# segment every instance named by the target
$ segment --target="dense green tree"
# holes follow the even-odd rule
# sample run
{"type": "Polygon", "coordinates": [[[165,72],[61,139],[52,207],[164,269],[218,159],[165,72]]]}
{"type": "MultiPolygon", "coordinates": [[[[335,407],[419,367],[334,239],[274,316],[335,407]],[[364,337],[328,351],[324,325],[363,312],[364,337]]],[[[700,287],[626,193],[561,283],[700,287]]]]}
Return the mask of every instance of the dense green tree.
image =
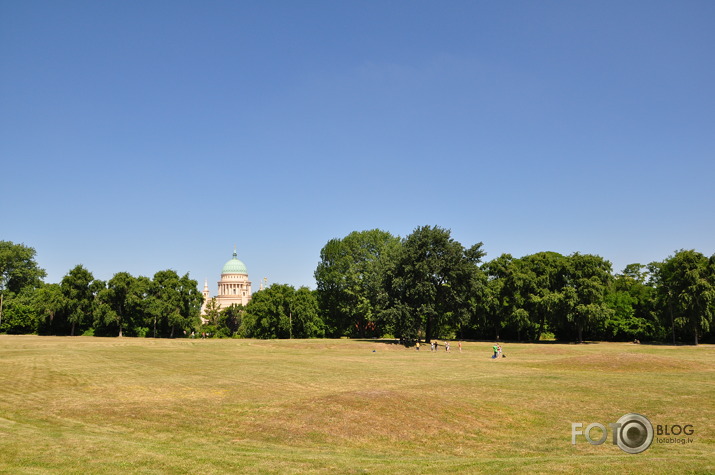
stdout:
{"type": "Polygon", "coordinates": [[[184,331],[189,330],[197,325],[200,319],[200,313],[203,300],[203,294],[197,289],[198,282],[190,277],[187,272],[179,280],[179,303],[180,313],[182,318],[180,323],[181,327],[184,331]]]}
{"type": "Polygon", "coordinates": [[[521,292],[524,298],[524,308],[528,315],[531,324],[534,329],[534,341],[539,341],[543,332],[547,331],[555,321],[559,321],[565,318],[563,290],[567,282],[568,258],[556,252],[539,252],[519,259],[520,272],[523,276],[521,284],[521,292]]]}
{"type": "Polygon", "coordinates": [[[209,325],[218,326],[220,320],[222,311],[221,307],[216,297],[212,297],[207,301],[204,311],[204,317],[209,325]]]}
{"type": "Polygon", "coordinates": [[[153,283],[151,279],[145,276],[139,276],[134,279],[132,290],[132,294],[133,298],[132,303],[131,334],[134,336],[146,337],[149,333],[149,329],[153,324],[157,306],[157,301],[153,294],[153,283]]]}
{"type": "Polygon", "coordinates": [[[81,265],[77,265],[64,276],[60,284],[60,288],[62,293],[65,304],[65,311],[68,321],[71,326],[70,335],[74,336],[76,329],[83,330],[90,327],[93,312],[94,294],[92,285],[94,278],[91,272],[81,265]]]}
{"type": "Polygon", "coordinates": [[[486,273],[487,279],[484,294],[479,306],[481,311],[480,313],[483,318],[476,323],[482,330],[491,330],[492,336],[498,340],[502,329],[505,323],[509,305],[505,280],[505,273],[507,266],[511,264],[512,256],[507,254],[503,254],[497,258],[482,265],[481,270],[486,273]]]}
{"type": "Polygon", "coordinates": [[[450,329],[454,330],[458,322],[464,321],[463,316],[473,313],[473,296],[482,294],[484,290],[484,275],[477,266],[484,254],[479,243],[467,249],[451,237],[450,231],[439,227],[422,226],[418,228],[404,240],[397,257],[394,268],[388,275],[388,287],[392,301],[391,307],[383,313],[388,323],[397,336],[409,340],[417,338],[423,330],[426,342],[430,342],[432,338],[450,329]]]}
{"type": "Polygon", "coordinates": [[[553,330],[562,338],[573,335],[581,342],[584,329],[598,330],[612,312],[611,308],[605,305],[604,300],[611,277],[609,263],[598,256],[576,254],[566,257],[554,252],[543,252],[516,259],[504,255],[485,264],[482,269],[489,275],[488,290],[483,303],[486,310],[487,323],[498,338],[500,329],[505,328],[515,331],[518,339],[524,333],[537,340],[547,328],[553,330]]]}
{"type": "Polygon", "coordinates": [[[312,291],[306,287],[300,287],[293,293],[290,309],[292,318],[291,320],[293,337],[298,338],[304,338],[325,337],[325,332],[324,324],[320,316],[316,290],[312,291]]]}
{"type": "Polygon", "coordinates": [[[615,276],[612,287],[605,297],[605,303],[614,311],[605,323],[603,338],[609,340],[625,341],[630,340],[655,340],[664,338],[664,330],[655,312],[654,302],[655,296],[655,290],[649,283],[649,275],[644,265],[638,264],[630,264],[620,273],[615,276]]]}
{"type": "Polygon", "coordinates": [[[188,273],[181,277],[173,270],[165,270],[155,273],[150,290],[151,298],[147,307],[153,321],[153,333],[156,338],[157,333],[173,338],[177,331],[187,331],[195,327],[198,322],[203,295],[197,289],[197,282],[189,277],[188,273]]]}
{"type": "Polygon", "coordinates": [[[587,254],[575,253],[569,257],[568,277],[567,284],[563,289],[564,301],[566,308],[566,321],[575,327],[578,341],[583,342],[583,329],[595,329],[606,321],[613,312],[605,303],[605,296],[612,278],[612,271],[610,262],[599,256],[587,254]]]}
{"type": "Polygon", "coordinates": [[[296,291],[292,286],[285,284],[273,284],[267,288],[256,293],[246,307],[241,331],[244,336],[256,338],[304,338],[319,337],[324,335],[323,323],[318,314],[318,304],[314,293],[303,287],[296,291]]]}
{"type": "Polygon", "coordinates": [[[155,273],[152,280],[150,290],[150,298],[148,306],[149,313],[152,318],[152,334],[154,338],[163,334],[165,330],[170,328],[172,338],[175,330],[175,325],[172,326],[169,322],[176,322],[179,318],[178,276],[176,272],[172,270],[163,270],[155,273]]]}
{"type": "Polygon", "coordinates": [[[280,338],[291,338],[289,301],[294,289],[286,284],[273,284],[268,287],[256,293],[246,307],[246,312],[243,321],[243,334],[248,337],[269,339],[280,338]]]}
{"type": "Polygon", "coordinates": [[[55,320],[56,315],[61,314],[67,306],[59,284],[44,284],[34,292],[34,306],[41,317],[38,323],[38,331],[42,333],[56,334],[58,329],[55,320]]]}
{"type": "Polygon", "coordinates": [[[673,327],[678,326],[686,328],[690,331],[695,345],[699,343],[699,334],[709,331],[715,314],[715,254],[709,258],[694,250],[680,250],[660,264],[651,267],[655,274],[660,301],[668,307],[663,310],[671,315],[673,327]]]}
{"type": "Polygon", "coordinates": [[[117,332],[117,336],[122,337],[127,328],[132,329],[143,324],[144,312],[144,301],[146,297],[146,288],[144,284],[127,272],[118,272],[107,283],[106,288],[101,290],[98,295],[97,318],[96,325],[106,325],[112,328],[112,331],[117,332]]]}
{"type": "Polygon", "coordinates": [[[31,287],[35,288],[40,286],[43,279],[46,275],[45,271],[39,267],[35,261],[36,249],[20,244],[15,244],[9,241],[0,241],[0,291],[6,290],[14,293],[18,293],[25,287],[31,287]]]}
{"type": "Polygon", "coordinates": [[[35,288],[40,286],[43,279],[46,275],[45,271],[39,267],[35,261],[36,249],[20,244],[16,244],[10,241],[0,241],[0,328],[2,327],[3,311],[5,304],[5,299],[15,294],[27,287],[35,288]]]}
{"type": "Polygon", "coordinates": [[[523,281],[525,277],[519,270],[518,260],[514,260],[510,254],[502,254],[502,255],[484,264],[481,268],[487,277],[487,283],[483,299],[480,306],[485,319],[484,324],[489,327],[495,339],[499,341],[501,331],[505,326],[512,324],[516,327],[519,340],[522,332],[528,325],[528,313],[524,308],[524,298],[522,294],[523,281]]]}
{"type": "Polygon", "coordinates": [[[5,317],[0,326],[0,331],[10,334],[24,334],[35,333],[37,326],[38,314],[35,307],[30,303],[30,299],[22,295],[18,295],[13,298],[8,300],[6,304],[4,313],[5,317]]]}
{"type": "MultiPolygon", "coordinates": [[[[235,303],[220,311],[218,326],[220,335],[225,336],[234,336],[238,334],[242,324],[245,307],[242,305],[235,303]]],[[[207,316],[208,314],[208,306],[207,308],[207,316]]]]}
{"type": "Polygon", "coordinates": [[[421,331],[423,327],[423,321],[419,318],[415,318],[412,308],[406,303],[400,300],[398,292],[403,289],[397,289],[395,283],[391,293],[395,296],[389,306],[384,309],[381,315],[381,319],[388,330],[402,341],[406,343],[417,340],[420,336],[421,331]]]}
{"type": "Polygon", "coordinates": [[[324,319],[329,328],[329,333],[334,336],[379,336],[380,331],[376,326],[379,316],[387,303],[384,279],[400,246],[400,239],[384,231],[374,229],[369,231],[353,232],[342,239],[332,239],[323,248],[320,255],[321,259],[315,272],[315,277],[317,284],[317,296],[324,319]]]}
{"type": "Polygon", "coordinates": [[[530,298],[530,291],[534,291],[537,279],[533,271],[520,259],[515,259],[507,269],[504,288],[508,313],[506,314],[505,327],[513,332],[516,331],[518,341],[521,341],[523,335],[533,339],[535,335],[537,327],[537,323],[531,317],[531,309],[529,308],[530,298]]]}

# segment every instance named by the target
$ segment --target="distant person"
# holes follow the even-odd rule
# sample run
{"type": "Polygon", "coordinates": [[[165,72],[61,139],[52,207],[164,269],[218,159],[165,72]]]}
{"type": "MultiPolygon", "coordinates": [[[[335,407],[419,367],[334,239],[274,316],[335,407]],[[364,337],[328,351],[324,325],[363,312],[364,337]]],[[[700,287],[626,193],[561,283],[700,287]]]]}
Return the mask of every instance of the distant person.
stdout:
{"type": "Polygon", "coordinates": [[[499,346],[496,342],[493,346],[493,354],[492,359],[496,359],[498,357],[499,347],[499,346]]]}
{"type": "Polygon", "coordinates": [[[449,352],[450,350],[450,343],[447,341],[445,344],[445,348],[446,352],[449,352]]]}
{"type": "Polygon", "coordinates": [[[419,351],[420,349],[420,344],[419,339],[416,343],[416,350],[419,351]]]}
{"type": "Polygon", "coordinates": [[[460,340],[458,343],[458,347],[460,354],[462,351],[462,344],[460,340]]]}

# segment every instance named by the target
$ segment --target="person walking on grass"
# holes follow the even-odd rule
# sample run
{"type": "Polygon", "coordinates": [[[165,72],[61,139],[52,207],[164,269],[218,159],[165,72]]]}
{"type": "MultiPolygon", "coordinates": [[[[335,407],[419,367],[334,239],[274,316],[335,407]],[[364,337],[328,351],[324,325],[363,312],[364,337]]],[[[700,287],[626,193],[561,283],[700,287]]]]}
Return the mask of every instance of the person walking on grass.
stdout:
{"type": "Polygon", "coordinates": [[[495,343],[493,346],[493,354],[492,359],[496,359],[498,357],[499,347],[498,343],[495,343]]]}
{"type": "Polygon", "coordinates": [[[420,344],[419,340],[417,340],[416,345],[416,351],[419,351],[420,349],[420,344]]]}
{"type": "Polygon", "coordinates": [[[462,351],[462,344],[460,340],[458,343],[458,347],[460,354],[462,351]]]}

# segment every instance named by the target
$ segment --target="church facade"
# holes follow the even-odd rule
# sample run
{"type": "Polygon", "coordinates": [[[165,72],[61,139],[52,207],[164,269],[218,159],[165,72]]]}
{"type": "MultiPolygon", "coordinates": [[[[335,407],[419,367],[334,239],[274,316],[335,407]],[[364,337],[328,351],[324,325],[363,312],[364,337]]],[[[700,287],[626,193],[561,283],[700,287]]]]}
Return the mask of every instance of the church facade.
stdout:
{"type": "MultiPolygon", "coordinates": [[[[221,277],[218,283],[218,293],[215,298],[220,308],[224,309],[233,304],[247,305],[252,297],[252,291],[247,269],[244,263],[238,259],[236,251],[234,250],[232,259],[226,262],[223,267],[221,273],[221,277]]],[[[207,279],[202,292],[204,299],[201,311],[201,315],[205,315],[206,304],[211,300],[210,292],[207,279]]]]}

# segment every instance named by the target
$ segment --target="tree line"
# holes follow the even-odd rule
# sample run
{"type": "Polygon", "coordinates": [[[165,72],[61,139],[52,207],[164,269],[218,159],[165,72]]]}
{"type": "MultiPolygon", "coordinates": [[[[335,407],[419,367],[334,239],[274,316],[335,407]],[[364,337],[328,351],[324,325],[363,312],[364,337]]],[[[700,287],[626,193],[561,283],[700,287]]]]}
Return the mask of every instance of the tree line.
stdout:
{"type": "Polygon", "coordinates": [[[576,253],[567,256],[554,252],[542,252],[518,258],[505,253],[487,262],[481,242],[467,248],[453,239],[449,230],[434,226],[422,226],[403,239],[381,230],[354,232],[341,239],[333,239],[323,247],[315,274],[319,306],[328,336],[375,337],[389,334],[406,341],[422,339],[428,342],[433,338],[539,340],[545,337],[568,341],[601,340],[620,341],[689,341],[697,344],[702,338],[713,340],[711,327],[715,313],[715,255],[708,257],[694,250],[680,250],[661,262],[628,265],[621,273],[614,274],[610,262],[597,255],[576,253]]]}
{"type": "Polygon", "coordinates": [[[213,337],[306,338],[325,336],[324,326],[320,318],[315,292],[303,287],[296,290],[293,286],[275,284],[257,293],[246,307],[235,305],[221,309],[214,298],[207,302],[205,315],[200,315],[204,297],[198,289],[198,283],[186,274],[181,276],[174,270],[163,270],[155,273],[153,277],[134,276],[126,272],[119,272],[106,282],[96,278],[83,265],[77,265],[66,274],[58,284],[44,283],[45,271],[37,265],[34,248],[6,241],[0,241],[0,332],[22,334],[118,336],[149,337],[189,337],[193,335],[209,335],[213,337]]]}
{"type": "Polygon", "coordinates": [[[708,257],[694,250],[679,250],[660,263],[631,264],[615,275],[610,262],[597,255],[576,253],[567,256],[554,252],[542,252],[518,258],[505,254],[488,261],[481,242],[466,248],[452,238],[449,230],[436,226],[422,226],[403,239],[378,229],[351,233],[343,238],[330,240],[323,246],[315,273],[317,290],[277,283],[257,292],[247,306],[220,307],[214,298],[207,302],[205,315],[200,315],[203,298],[194,280],[170,270],[159,271],[151,278],[119,272],[106,282],[96,279],[81,265],[76,266],[57,284],[44,284],[45,273],[34,260],[34,248],[0,240],[0,333],[81,334],[151,337],[181,337],[199,333],[220,337],[277,338],[347,337],[358,338],[394,337],[406,342],[444,338],[534,341],[553,338],[566,341],[603,340],[616,341],[697,342],[715,338],[711,327],[715,313],[715,255],[708,257]]]}
{"type": "Polygon", "coordinates": [[[0,331],[10,333],[30,333],[60,335],[136,336],[175,337],[192,327],[198,315],[203,297],[197,289],[197,283],[186,275],[180,276],[173,270],[158,271],[151,279],[143,276],[135,277],[126,272],[119,272],[106,282],[93,277],[92,273],[81,265],[77,265],[64,276],[59,284],[49,284],[41,282],[46,273],[34,263],[34,249],[0,240],[0,281],[2,293],[0,309],[0,331]],[[18,261],[18,256],[26,256],[18,261]]]}

